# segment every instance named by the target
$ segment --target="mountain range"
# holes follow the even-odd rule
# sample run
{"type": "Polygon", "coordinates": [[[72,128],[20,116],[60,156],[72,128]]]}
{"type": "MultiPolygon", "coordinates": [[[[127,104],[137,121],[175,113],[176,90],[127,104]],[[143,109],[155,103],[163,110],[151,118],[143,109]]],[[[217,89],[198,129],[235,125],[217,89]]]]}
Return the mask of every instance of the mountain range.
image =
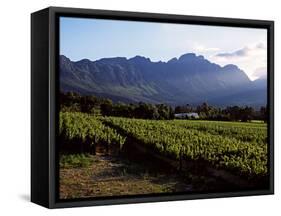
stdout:
{"type": "Polygon", "coordinates": [[[111,99],[115,102],[136,103],[141,101],[151,103],[163,103],[173,105],[180,105],[187,104],[196,105],[205,102],[216,106],[245,105],[257,107],[266,105],[266,79],[259,79],[252,82],[243,70],[239,69],[236,65],[230,64],[223,67],[193,53],[187,53],[178,58],[174,58],[166,62],[153,62],[148,58],[140,56],[136,56],[128,59],[124,57],[104,58],[94,61],[87,59],[83,59],[79,61],[72,61],[64,55],[60,55],[60,91],[65,92],[71,91],[86,95],[94,95],[111,99]]]}

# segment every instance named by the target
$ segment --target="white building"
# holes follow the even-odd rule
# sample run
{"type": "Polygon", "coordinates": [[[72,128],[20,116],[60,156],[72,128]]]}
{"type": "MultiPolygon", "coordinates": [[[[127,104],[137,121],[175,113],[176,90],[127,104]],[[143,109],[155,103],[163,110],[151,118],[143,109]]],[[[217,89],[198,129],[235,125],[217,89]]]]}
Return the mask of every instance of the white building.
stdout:
{"type": "Polygon", "coordinates": [[[190,118],[194,119],[198,119],[199,117],[198,113],[192,112],[190,113],[178,113],[174,114],[175,118],[183,118],[181,119],[185,118],[189,118],[190,120],[190,118]]]}

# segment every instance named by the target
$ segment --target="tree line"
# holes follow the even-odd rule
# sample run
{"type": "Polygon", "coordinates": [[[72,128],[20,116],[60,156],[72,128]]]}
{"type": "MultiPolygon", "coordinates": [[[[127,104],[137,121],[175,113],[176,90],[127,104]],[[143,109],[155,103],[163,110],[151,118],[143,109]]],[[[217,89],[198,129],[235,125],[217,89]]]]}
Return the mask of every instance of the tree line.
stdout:
{"type": "Polygon", "coordinates": [[[120,103],[113,103],[110,99],[95,97],[97,96],[83,96],[77,93],[71,92],[60,93],[60,108],[62,111],[81,112],[95,114],[95,115],[112,116],[147,119],[164,120],[174,119],[174,113],[189,113],[193,112],[198,113],[200,119],[210,120],[231,121],[241,121],[245,122],[253,120],[260,120],[267,122],[268,111],[267,106],[262,106],[259,110],[255,110],[253,107],[247,106],[230,106],[223,108],[212,106],[205,102],[195,107],[188,104],[174,107],[164,104],[153,104],[141,102],[135,104],[131,103],[130,104],[120,103]]]}
{"type": "Polygon", "coordinates": [[[135,104],[131,103],[130,104],[120,103],[114,103],[109,99],[101,98],[94,96],[82,96],[76,93],[69,92],[67,93],[60,93],[60,107],[62,111],[72,111],[90,113],[98,115],[109,116],[113,116],[133,118],[149,119],[160,120],[166,120],[174,118],[174,109],[170,106],[163,104],[152,104],[141,102],[135,104]]]}
{"type": "Polygon", "coordinates": [[[222,108],[209,105],[205,102],[195,107],[193,107],[188,104],[187,104],[183,106],[176,106],[175,109],[175,113],[184,113],[197,112],[200,117],[200,119],[212,120],[231,121],[241,121],[245,122],[253,120],[261,120],[265,122],[267,122],[268,115],[267,106],[261,106],[259,110],[255,110],[253,107],[247,106],[227,106],[226,108],[222,108]]]}

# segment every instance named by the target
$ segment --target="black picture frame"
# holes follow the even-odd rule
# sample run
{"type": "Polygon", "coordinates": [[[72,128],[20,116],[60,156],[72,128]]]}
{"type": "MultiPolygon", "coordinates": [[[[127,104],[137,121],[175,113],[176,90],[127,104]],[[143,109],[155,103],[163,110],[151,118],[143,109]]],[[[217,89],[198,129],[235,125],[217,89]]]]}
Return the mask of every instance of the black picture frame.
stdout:
{"type": "Polygon", "coordinates": [[[260,195],[274,194],[274,21],[239,19],[210,17],[177,15],[148,13],[100,10],[55,7],[51,7],[35,12],[31,16],[31,201],[48,208],[56,208],[86,206],[116,204],[135,203],[198,199],[260,195]],[[268,121],[269,149],[268,153],[270,180],[268,189],[264,190],[202,194],[189,194],[157,195],[98,198],[70,200],[64,201],[58,199],[58,150],[56,136],[58,132],[57,122],[58,118],[58,98],[57,89],[59,89],[59,75],[58,71],[59,53],[59,33],[58,18],[61,16],[96,18],[108,19],[174,23],[207,25],[258,28],[263,28],[267,29],[267,55],[268,77],[267,94],[269,110],[268,121]]]}

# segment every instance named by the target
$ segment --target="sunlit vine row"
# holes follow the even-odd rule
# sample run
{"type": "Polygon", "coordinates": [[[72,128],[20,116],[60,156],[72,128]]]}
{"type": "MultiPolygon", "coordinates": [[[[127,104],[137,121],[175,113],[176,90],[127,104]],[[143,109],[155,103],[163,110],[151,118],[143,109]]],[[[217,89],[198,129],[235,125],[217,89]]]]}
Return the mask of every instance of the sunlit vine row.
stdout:
{"type": "MultiPolygon", "coordinates": [[[[96,144],[100,142],[106,143],[110,145],[115,144],[121,146],[125,143],[126,138],[122,136],[115,130],[102,124],[97,118],[87,114],[78,113],[62,112],[60,113],[59,126],[59,132],[61,136],[68,140],[78,139],[82,142],[90,141],[90,144],[96,144]]],[[[79,143],[76,144],[79,145],[79,143]]]]}
{"type": "MultiPolygon", "coordinates": [[[[250,142],[234,136],[219,135],[219,133],[214,134],[194,128],[190,127],[188,129],[177,123],[171,123],[174,121],[165,121],[145,120],[129,119],[123,118],[109,117],[102,120],[125,131],[128,135],[133,137],[148,147],[161,154],[171,158],[178,159],[183,156],[185,159],[198,160],[200,159],[209,162],[215,166],[229,170],[242,173],[251,176],[267,174],[267,145],[264,143],[260,143],[253,139],[250,142]]],[[[243,133],[243,129],[239,132],[243,133]]]]}

